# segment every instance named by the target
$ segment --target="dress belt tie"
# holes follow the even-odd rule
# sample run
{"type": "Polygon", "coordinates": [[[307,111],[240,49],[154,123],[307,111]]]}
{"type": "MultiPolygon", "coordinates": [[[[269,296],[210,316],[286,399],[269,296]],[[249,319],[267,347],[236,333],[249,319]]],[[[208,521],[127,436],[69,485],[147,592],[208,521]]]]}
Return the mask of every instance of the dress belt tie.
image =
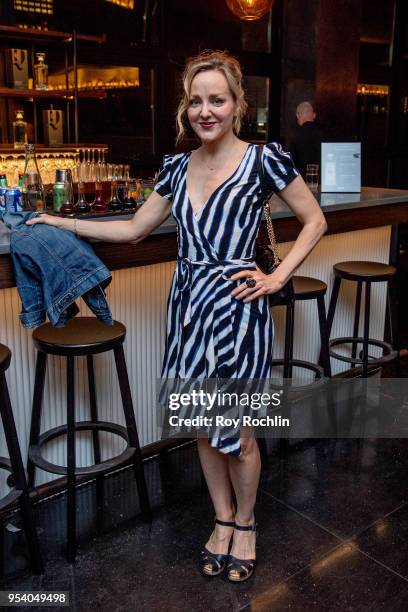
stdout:
{"type": "MultiPolygon", "coordinates": [[[[209,261],[211,260],[202,260],[198,261],[192,260],[186,257],[178,257],[176,264],[176,277],[178,290],[181,292],[181,323],[183,328],[191,321],[191,291],[193,266],[205,266],[217,270],[220,274],[224,273],[226,267],[245,267],[254,263],[254,258],[241,259],[219,260],[209,261]]],[[[223,277],[228,280],[228,275],[223,277]]]]}

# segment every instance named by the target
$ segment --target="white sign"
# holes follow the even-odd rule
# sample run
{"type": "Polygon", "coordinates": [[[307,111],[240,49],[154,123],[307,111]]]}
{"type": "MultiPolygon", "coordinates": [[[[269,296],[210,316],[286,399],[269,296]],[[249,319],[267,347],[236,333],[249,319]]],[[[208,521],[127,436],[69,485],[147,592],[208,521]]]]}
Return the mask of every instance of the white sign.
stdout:
{"type": "Polygon", "coordinates": [[[321,192],[337,192],[352,193],[361,191],[361,143],[352,142],[350,143],[322,143],[321,158],[321,192]]]}

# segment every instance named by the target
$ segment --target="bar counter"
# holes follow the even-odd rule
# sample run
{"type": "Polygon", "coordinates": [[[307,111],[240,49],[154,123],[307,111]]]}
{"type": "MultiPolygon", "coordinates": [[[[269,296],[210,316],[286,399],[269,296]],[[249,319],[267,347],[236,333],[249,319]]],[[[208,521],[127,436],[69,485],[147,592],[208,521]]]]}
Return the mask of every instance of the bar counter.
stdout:
{"type": "MultiPolygon", "coordinates": [[[[95,251],[113,272],[113,280],[107,290],[107,296],[114,318],[125,324],[127,329],[125,351],[141,445],[152,444],[161,438],[155,402],[157,380],[160,375],[165,338],[166,304],[177,253],[176,226],[171,217],[139,245],[93,242],[95,251]]],[[[408,191],[364,188],[360,194],[322,194],[318,196],[328,223],[328,231],[304,263],[299,267],[297,274],[319,278],[327,284],[326,306],[332,289],[332,267],[334,263],[347,260],[369,260],[387,263],[394,260],[397,248],[391,227],[408,221],[408,191]]],[[[7,376],[23,457],[27,453],[35,363],[35,351],[31,338],[31,330],[22,328],[19,322],[20,303],[12,272],[7,229],[0,222],[0,341],[11,349],[13,356],[7,376]]],[[[98,403],[100,419],[122,423],[122,412],[112,356],[108,354],[96,355],[95,364],[98,403]]],[[[60,358],[50,358],[47,370],[42,429],[49,429],[65,422],[65,365],[60,358]]],[[[317,362],[319,350],[318,317],[315,301],[296,303],[294,357],[317,362]]],[[[284,257],[291,247],[300,229],[300,224],[282,201],[275,195],[271,202],[280,255],[284,257]]],[[[332,330],[332,337],[348,336],[352,330],[356,283],[343,282],[332,330]]],[[[386,285],[377,282],[372,289],[371,306],[370,337],[383,339],[386,307],[386,285]]],[[[79,358],[76,370],[76,402],[77,418],[82,421],[88,418],[89,405],[84,364],[79,358]]],[[[275,334],[273,355],[277,358],[283,355],[284,308],[273,308],[275,334]]],[[[83,466],[91,464],[93,459],[90,439],[78,435],[77,449],[78,463],[83,466]]],[[[49,444],[46,458],[61,465],[65,463],[65,441],[56,439],[49,444]]],[[[122,451],[122,442],[107,434],[102,449],[102,460],[122,451]]],[[[333,375],[348,369],[347,364],[332,359],[333,375]]],[[[56,478],[40,471],[37,485],[56,478]]],[[[81,300],[77,300],[81,315],[90,314],[81,300]]],[[[4,453],[4,439],[0,437],[0,455],[4,453]]],[[[261,231],[267,237],[264,222],[261,231]]],[[[298,377],[302,374],[295,369],[294,376],[298,377]]]]}
{"type": "MultiPolygon", "coordinates": [[[[357,194],[342,194],[320,193],[316,196],[326,216],[328,227],[326,236],[352,231],[362,230],[408,222],[408,191],[365,187],[357,194]]],[[[111,270],[155,264],[176,260],[177,254],[176,227],[174,220],[170,217],[146,239],[138,245],[96,242],[94,244],[95,251],[111,270]]],[[[287,242],[295,239],[302,227],[282,200],[276,195],[271,200],[275,230],[279,242],[287,242]]],[[[0,222],[0,289],[15,286],[9,255],[9,245],[8,232],[0,222]]],[[[266,228],[264,223],[261,228],[261,237],[266,240],[266,228]]],[[[132,218],[131,216],[120,215],[113,218],[118,219],[132,218]]],[[[111,220],[111,217],[99,220],[111,220]]]]}

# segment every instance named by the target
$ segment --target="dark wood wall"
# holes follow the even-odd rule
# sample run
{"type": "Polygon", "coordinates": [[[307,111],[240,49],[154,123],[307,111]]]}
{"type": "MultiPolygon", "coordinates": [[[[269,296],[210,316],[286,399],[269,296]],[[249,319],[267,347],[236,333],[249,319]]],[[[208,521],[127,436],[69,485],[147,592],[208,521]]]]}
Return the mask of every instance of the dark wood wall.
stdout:
{"type": "Polygon", "coordinates": [[[352,140],[356,138],[356,93],[358,78],[360,35],[360,24],[362,0],[321,0],[318,15],[318,35],[316,65],[316,103],[324,126],[326,130],[326,137],[330,139],[339,139],[352,140]]]}
{"type": "Polygon", "coordinates": [[[355,139],[356,133],[356,89],[358,81],[358,68],[361,4],[363,0],[315,0],[285,0],[283,22],[281,133],[284,141],[290,141],[296,130],[295,110],[298,104],[308,99],[315,104],[319,121],[322,125],[325,136],[330,139],[341,140],[355,139]]]}

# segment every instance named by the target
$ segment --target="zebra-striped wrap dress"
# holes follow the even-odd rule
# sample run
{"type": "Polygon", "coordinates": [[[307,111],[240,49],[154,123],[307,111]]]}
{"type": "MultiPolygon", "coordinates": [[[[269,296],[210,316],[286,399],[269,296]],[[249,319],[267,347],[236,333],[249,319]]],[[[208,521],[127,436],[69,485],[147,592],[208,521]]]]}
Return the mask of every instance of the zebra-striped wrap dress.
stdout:
{"type": "MultiPolygon", "coordinates": [[[[154,189],[163,197],[172,200],[172,214],[177,224],[178,256],[167,303],[167,336],[161,375],[163,379],[237,378],[254,379],[270,377],[273,339],[273,323],[266,295],[245,304],[230,294],[243,280],[231,281],[230,276],[241,270],[254,269],[255,244],[260,225],[265,194],[282,191],[299,173],[294,166],[290,155],[275,142],[263,146],[261,161],[264,172],[261,176],[256,157],[256,145],[250,143],[235,172],[213,192],[196,215],[193,210],[186,187],[187,167],[191,152],[164,156],[163,164],[154,189]]],[[[225,454],[240,455],[240,439],[220,427],[215,434],[209,437],[209,443],[225,454]]]]}

